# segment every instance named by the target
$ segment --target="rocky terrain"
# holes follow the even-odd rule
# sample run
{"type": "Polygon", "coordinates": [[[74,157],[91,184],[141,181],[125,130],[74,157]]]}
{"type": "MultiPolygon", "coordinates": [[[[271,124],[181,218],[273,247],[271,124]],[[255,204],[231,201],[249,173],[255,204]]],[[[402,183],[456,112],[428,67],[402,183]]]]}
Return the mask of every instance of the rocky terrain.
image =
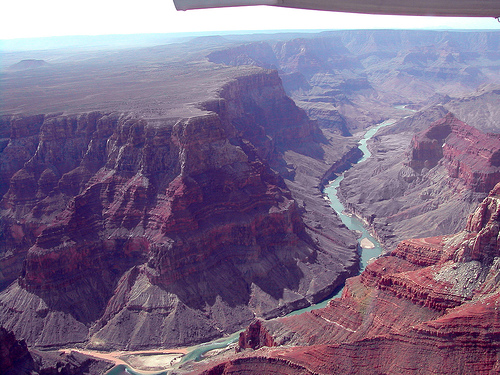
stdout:
{"type": "Polygon", "coordinates": [[[18,341],[14,334],[0,326],[0,370],[2,374],[9,375],[36,375],[40,374],[49,375],[55,374],[72,375],[88,374],[89,375],[103,373],[111,368],[112,364],[104,361],[100,361],[74,352],[67,354],[59,352],[43,351],[28,348],[24,340],[18,341]]]}
{"type": "MultiPolygon", "coordinates": [[[[459,103],[465,99],[458,99],[445,106],[430,106],[410,116],[379,132],[370,145],[374,157],[350,170],[342,182],[341,195],[349,210],[363,218],[388,249],[392,249],[400,241],[407,238],[431,235],[446,234],[459,230],[465,223],[465,218],[486,195],[489,190],[499,181],[498,169],[495,153],[500,145],[497,134],[480,132],[480,129],[500,131],[498,125],[494,120],[490,121],[473,120],[473,116],[468,116],[473,123],[481,122],[482,126],[475,128],[461,121],[453,114],[448,112],[447,108],[461,108],[459,103]]],[[[492,90],[482,95],[498,97],[492,90]]]]}
{"type": "Polygon", "coordinates": [[[241,335],[239,346],[242,354],[206,370],[204,374],[230,374],[242,372],[316,374],[347,373],[369,374],[378,373],[399,373],[406,374],[421,373],[446,374],[495,373],[500,369],[497,355],[498,347],[498,305],[500,296],[497,284],[499,247],[497,241],[499,226],[500,183],[491,192],[468,219],[464,231],[451,235],[403,241],[389,254],[371,263],[361,275],[348,280],[341,299],[331,301],[328,307],[296,316],[254,323],[241,335]]]}
{"type": "MultiPolygon", "coordinates": [[[[31,346],[47,348],[81,344],[100,349],[130,349],[192,345],[236,331],[256,317],[271,318],[322,300],[359,268],[354,235],[347,231],[326,204],[318,187],[331,165],[356,145],[354,141],[344,142],[336,148],[330,144],[335,135],[325,135],[286,95],[276,72],[259,68],[218,69],[215,75],[204,63],[204,69],[186,70],[184,91],[172,101],[180,82],[170,76],[164,77],[174,89],[156,100],[157,110],[152,112],[148,106],[128,112],[98,110],[90,112],[76,110],[94,105],[86,101],[91,87],[83,86],[79,97],[66,97],[66,112],[31,115],[5,114],[1,119],[3,146],[0,163],[2,167],[2,238],[2,283],[5,289],[0,293],[1,324],[31,346]],[[185,101],[190,91],[199,88],[192,102],[185,101]]],[[[142,94],[129,105],[133,109],[156,91],[147,84],[119,93],[120,98],[142,94]]],[[[13,94],[8,103],[14,112],[21,100],[14,85],[26,84],[16,76],[7,75],[6,81],[13,94]]],[[[170,63],[164,71],[180,70],[180,63],[170,63]]],[[[153,77],[159,74],[157,67],[144,66],[153,77]]],[[[39,73],[41,79],[53,73],[50,67],[39,73]]],[[[120,82],[108,77],[109,90],[120,82]]],[[[87,81],[73,82],[75,91],[87,81]]],[[[115,100],[112,90],[103,94],[115,100]]]]}
{"type": "MultiPolygon", "coordinates": [[[[497,286],[495,281],[498,226],[497,207],[499,187],[494,185],[499,181],[496,153],[498,149],[498,122],[495,117],[498,99],[496,86],[484,86],[474,93],[462,96],[475,79],[463,75],[456,80],[448,80],[442,68],[434,68],[422,62],[433,61],[432,53],[410,53],[404,57],[403,65],[420,61],[418,69],[406,69],[398,65],[399,77],[412,75],[413,92],[397,89],[391,94],[403,95],[406,103],[407,116],[381,131],[369,145],[374,157],[348,171],[341,187],[341,192],[349,210],[362,217],[389,249],[395,249],[369,265],[359,277],[348,279],[341,299],[331,301],[328,307],[300,315],[252,323],[240,337],[236,355],[230,355],[196,367],[193,373],[220,374],[243,373],[290,373],[304,374],[357,373],[493,373],[499,370],[496,354],[498,344],[495,340],[497,286]],[[400,241],[411,237],[454,233],[465,227],[463,231],[455,235],[400,241]],[[433,94],[418,98],[424,86],[433,94]],[[460,113],[473,127],[461,121],[455,112],[460,113]],[[440,81],[440,94],[435,95],[435,84],[440,81]],[[487,195],[474,214],[465,219],[487,195]],[[446,94],[449,89],[455,90],[453,98],[446,94]]],[[[367,70],[371,86],[382,95],[385,83],[376,79],[378,72],[367,70]]],[[[361,52],[361,45],[345,44],[352,53],[361,52]]],[[[448,40],[449,48],[457,48],[456,41],[448,40]]],[[[367,48],[367,56],[375,52],[367,48]]],[[[401,35],[394,35],[401,42],[401,35]]]]}
{"type": "Polygon", "coordinates": [[[418,110],[432,98],[440,104],[444,104],[448,95],[455,97],[467,96],[481,85],[498,81],[499,38],[496,32],[482,32],[466,35],[458,33],[429,31],[354,30],[325,32],[313,37],[306,36],[289,40],[267,40],[230,47],[223,47],[207,56],[211,61],[233,66],[252,65],[278,69],[287,92],[296,102],[303,109],[324,128],[328,128],[345,135],[353,134],[392,116],[402,116],[394,107],[401,104],[412,105],[418,110]]]}
{"type": "Polygon", "coordinates": [[[345,31],[315,35],[211,37],[149,48],[99,51],[37,51],[35,61],[22,54],[7,54],[1,75],[0,142],[0,323],[12,343],[5,351],[9,368],[27,368],[37,371],[61,355],[60,367],[93,372],[80,354],[35,354],[40,350],[70,347],[129,350],[186,346],[218,338],[250,325],[239,341],[239,355],[203,364],[194,371],[215,374],[251,371],[262,373],[413,373],[423,366],[437,372],[496,371],[495,321],[481,318],[491,315],[496,289],[497,215],[500,139],[497,133],[499,32],[476,32],[345,31]],[[348,172],[341,188],[347,209],[365,219],[391,253],[375,261],[359,276],[348,280],[342,299],[333,301],[326,309],[281,319],[272,319],[323,300],[360,269],[356,234],[347,230],[324,198],[322,188],[362,156],[356,142],[366,128],[390,118],[396,121],[377,135],[369,146],[374,156],[348,172]],[[460,234],[441,237],[464,228],[467,216],[488,196],[460,234]],[[20,69],[6,69],[42,60],[47,64],[20,69]],[[438,367],[438,358],[449,358],[450,365],[438,367]],[[403,241],[418,236],[432,238],[403,241]]]}

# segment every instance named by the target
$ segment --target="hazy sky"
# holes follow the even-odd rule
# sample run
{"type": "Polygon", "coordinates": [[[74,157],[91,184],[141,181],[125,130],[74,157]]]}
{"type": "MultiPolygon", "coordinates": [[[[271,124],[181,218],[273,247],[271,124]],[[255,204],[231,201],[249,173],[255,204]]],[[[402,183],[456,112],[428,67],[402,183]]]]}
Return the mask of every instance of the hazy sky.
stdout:
{"type": "Polygon", "coordinates": [[[176,11],[172,0],[88,0],[82,1],[60,0],[8,0],[0,2],[0,11],[2,18],[0,25],[0,39],[70,35],[91,35],[114,34],[185,32],[196,31],[306,29],[354,29],[379,28],[487,28],[500,30],[500,24],[494,18],[454,18],[378,16],[278,8],[265,6],[198,10],[183,12],[176,11]]]}

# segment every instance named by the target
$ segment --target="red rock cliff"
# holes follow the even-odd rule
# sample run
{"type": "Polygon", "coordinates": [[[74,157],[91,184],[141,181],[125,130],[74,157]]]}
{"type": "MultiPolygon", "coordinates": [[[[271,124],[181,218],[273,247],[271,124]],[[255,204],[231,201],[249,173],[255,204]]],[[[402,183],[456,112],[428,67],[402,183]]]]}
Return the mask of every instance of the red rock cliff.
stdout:
{"type": "Polygon", "coordinates": [[[451,178],[459,179],[467,188],[477,192],[489,192],[500,179],[500,138],[493,134],[485,134],[477,129],[462,122],[449,113],[444,118],[433,123],[429,128],[413,137],[410,147],[408,166],[420,170],[424,168],[430,169],[440,162],[444,164],[451,178]]]}
{"type": "Polygon", "coordinates": [[[253,362],[252,372],[263,370],[287,374],[285,363],[291,363],[290,368],[299,367],[316,374],[348,373],[365,374],[381,373],[396,374],[410,374],[425,373],[446,374],[497,373],[500,369],[500,364],[496,354],[500,347],[499,301],[498,278],[500,270],[498,265],[499,243],[500,185],[497,185],[469,219],[465,230],[455,235],[404,241],[390,254],[371,263],[361,275],[348,280],[341,299],[331,301],[328,307],[301,315],[264,322],[261,329],[272,336],[272,341],[267,338],[259,343],[253,343],[257,348],[269,341],[279,346],[240,353],[242,365],[237,366],[234,358],[217,366],[225,370],[224,374],[233,374],[252,363],[251,358],[259,357],[259,362],[253,362]],[[277,359],[280,363],[273,366],[277,359]]]}
{"type": "Polygon", "coordinates": [[[4,222],[10,234],[5,243],[21,241],[15,264],[24,264],[21,277],[0,294],[1,323],[13,330],[31,345],[53,346],[83,343],[99,348],[136,348],[189,345],[233,332],[257,317],[273,317],[307,305],[339,282],[338,278],[352,270],[355,256],[339,264],[336,249],[319,249],[306,232],[296,203],[281,177],[269,167],[269,163],[279,165],[281,153],[300,139],[312,139],[317,129],[284,93],[276,72],[262,71],[255,74],[239,76],[222,87],[217,98],[201,105],[211,111],[195,117],[147,120],[133,115],[94,113],[71,116],[61,115],[41,116],[26,144],[38,142],[19,170],[13,164],[6,173],[11,175],[10,184],[1,202],[4,222]]]}

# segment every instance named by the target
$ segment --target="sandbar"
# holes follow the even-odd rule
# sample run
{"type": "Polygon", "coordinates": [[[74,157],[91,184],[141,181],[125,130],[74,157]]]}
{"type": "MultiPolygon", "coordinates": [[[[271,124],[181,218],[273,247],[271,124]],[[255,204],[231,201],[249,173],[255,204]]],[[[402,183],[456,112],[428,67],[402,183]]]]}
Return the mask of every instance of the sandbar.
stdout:
{"type": "Polygon", "coordinates": [[[145,374],[150,373],[155,374],[159,371],[168,369],[180,361],[183,356],[187,353],[187,348],[163,349],[155,350],[131,351],[99,352],[100,351],[90,350],[78,349],[62,349],[61,351],[68,354],[72,351],[75,351],[85,355],[109,361],[117,365],[124,365],[129,366],[133,369],[145,374]]]}
{"type": "Polygon", "coordinates": [[[365,249],[372,249],[376,246],[366,237],[362,239],[360,243],[361,247],[365,249]]]}

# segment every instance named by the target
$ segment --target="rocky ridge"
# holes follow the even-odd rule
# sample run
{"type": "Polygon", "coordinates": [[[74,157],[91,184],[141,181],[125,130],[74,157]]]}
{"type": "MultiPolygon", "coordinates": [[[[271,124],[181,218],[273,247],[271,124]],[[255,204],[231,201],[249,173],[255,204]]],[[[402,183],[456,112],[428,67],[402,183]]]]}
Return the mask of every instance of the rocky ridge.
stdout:
{"type": "Polygon", "coordinates": [[[442,119],[434,123],[426,130],[414,136],[410,145],[407,165],[416,171],[421,172],[423,168],[430,169],[436,166],[441,159],[450,177],[460,180],[468,190],[478,193],[490,191],[500,179],[500,135],[494,134],[483,134],[477,129],[462,122],[449,113],[442,119]]]}
{"type": "MultiPolygon", "coordinates": [[[[500,295],[496,281],[499,271],[497,266],[500,248],[497,242],[499,231],[500,183],[490,193],[468,219],[464,231],[451,235],[403,241],[394,251],[370,264],[360,276],[349,279],[341,299],[331,301],[328,307],[297,316],[262,322],[260,328],[260,342],[253,341],[253,346],[262,348],[255,351],[246,349],[239,357],[217,365],[203,373],[232,374],[244,368],[260,371],[283,373],[288,366],[292,372],[299,367],[303,373],[327,374],[332,373],[395,373],[412,374],[424,371],[438,374],[455,373],[490,373],[498,371],[500,364],[495,354],[499,348],[498,335],[498,307],[500,295]],[[273,347],[263,347],[267,343],[272,343],[273,347]]],[[[251,334],[249,329],[244,335],[251,334]]]]}
{"type": "Polygon", "coordinates": [[[485,134],[459,120],[441,106],[432,107],[400,121],[380,132],[373,140],[370,146],[375,157],[349,171],[341,184],[341,196],[349,210],[364,219],[372,228],[387,249],[393,249],[403,238],[450,233],[457,230],[465,224],[465,218],[500,179],[495,153],[500,145],[498,136],[493,134],[485,134]],[[414,135],[415,129],[421,132],[414,135]]]}
{"type": "MultiPolygon", "coordinates": [[[[82,345],[103,349],[183,346],[200,342],[234,331],[257,316],[268,318],[308,305],[325,297],[358,267],[354,238],[333,219],[334,228],[308,229],[314,221],[312,206],[300,208],[282,177],[269,167],[282,170],[295,187],[294,167],[285,160],[285,152],[320,161],[326,146],[320,146],[323,135],[301,110],[286,96],[276,72],[262,70],[257,73],[237,76],[222,86],[214,98],[199,104],[204,114],[185,118],[146,118],[129,114],[95,112],[76,115],[57,114],[29,117],[3,116],[3,134],[11,134],[2,153],[3,174],[10,180],[1,202],[4,231],[2,240],[4,248],[16,249],[5,254],[2,260],[10,272],[3,275],[5,284],[11,282],[22,266],[22,275],[0,294],[1,323],[32,345],[43,347],[82,345]],[[25,155],[23,161],[13,158],[18,154],[25,155]]],[[[323,201],[319,190],[314,197],[300,195],[302,202],[323,201]]],[[[318,168],[318,180],[329,166],[318,168]]],[[[331,215],[331,210],[323,209],[319,215],[331,215]]]]}

